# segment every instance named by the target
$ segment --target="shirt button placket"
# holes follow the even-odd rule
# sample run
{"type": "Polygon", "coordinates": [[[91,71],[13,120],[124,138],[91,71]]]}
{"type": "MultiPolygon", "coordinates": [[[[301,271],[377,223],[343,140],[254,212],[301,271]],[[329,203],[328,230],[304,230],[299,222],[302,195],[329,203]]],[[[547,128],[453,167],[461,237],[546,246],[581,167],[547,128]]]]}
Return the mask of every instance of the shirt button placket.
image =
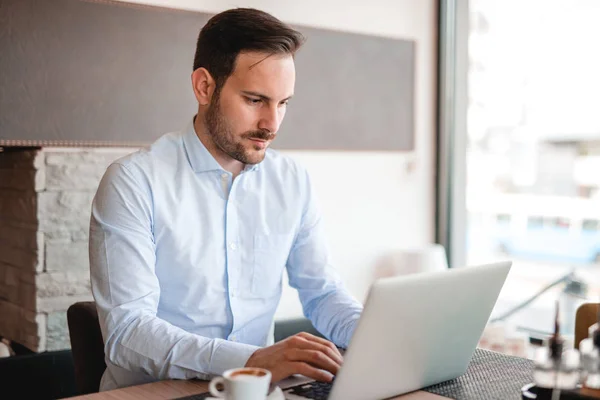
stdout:
{"type": "Polygon", "coordinates": [[[240,261],[237,224],[237,214],[235,209],[233,196],[235,196],[235,180],[229,187],[229,175],[225,173],[221,175],[224,184],[228,188],[225,192],[227,195],[226,218],[226,234],[225,239],[227,247],[227,266],[228,282],[229,304],[233,318],[233,323],[231,333],[229,339],[236,342],[239,338],[232,332],[236,332],[240,322],[238,321],[239,315],[239,310],[237,298],[239,294],[236,286],[239,279],[240,267],[239,263],[240,261]]]}
{"type": "Polygon", "coordinates": [[[221,176],[221,183],[223,191],[224,192],[226,197],[230,196],[229,195],[229,175],[226,173],[222,173],[221,176]]]}

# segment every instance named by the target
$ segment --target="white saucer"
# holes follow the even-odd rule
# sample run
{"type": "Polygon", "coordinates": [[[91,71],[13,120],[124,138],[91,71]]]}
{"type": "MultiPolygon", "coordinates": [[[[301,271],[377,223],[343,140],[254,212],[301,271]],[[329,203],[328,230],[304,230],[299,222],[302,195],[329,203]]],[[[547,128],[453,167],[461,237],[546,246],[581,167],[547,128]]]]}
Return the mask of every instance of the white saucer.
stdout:
{"type": "MultiPolygon", "coordinates": [[[[266,400],[285,400],[285,397],[283,392],[280,387],[277,386],[267,397],[266,400]]],[[[221,399],[213,397],[209,397],[205,399],[208,400],[222,400],[222,397],[221,399]]]]}
{"type": "Polygon", "coordinates": [[[285,396],[283,392],[279,386],[278,386],[267,396],[267,400],[285,400],[285,396]]]}

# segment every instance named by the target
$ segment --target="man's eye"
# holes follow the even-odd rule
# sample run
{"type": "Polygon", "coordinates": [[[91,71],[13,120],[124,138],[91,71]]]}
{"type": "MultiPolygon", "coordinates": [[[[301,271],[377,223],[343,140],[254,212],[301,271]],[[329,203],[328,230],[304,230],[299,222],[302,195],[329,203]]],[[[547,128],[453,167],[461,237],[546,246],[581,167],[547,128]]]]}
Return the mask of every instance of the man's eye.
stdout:
{"type": "Polygon", "coordinates": [[[251,104],[257,104],[261,103],[262,100],[261,99],[247,98],[247,101],[251,104]]]}

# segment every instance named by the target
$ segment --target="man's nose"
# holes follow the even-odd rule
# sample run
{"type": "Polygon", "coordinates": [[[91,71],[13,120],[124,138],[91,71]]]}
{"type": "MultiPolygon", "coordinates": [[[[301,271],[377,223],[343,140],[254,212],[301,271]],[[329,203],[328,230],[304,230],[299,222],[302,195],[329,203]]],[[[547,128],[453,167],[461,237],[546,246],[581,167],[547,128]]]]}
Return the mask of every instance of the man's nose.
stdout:
{"type": "Polygon", "coordinates": [[[264,109],[259,122],[258,128],[263,129],[268,131],[272,134],[274,134],[278,131],[281,121],[282,116],[281,116],[278,107],[269,107],[264,109]]]}

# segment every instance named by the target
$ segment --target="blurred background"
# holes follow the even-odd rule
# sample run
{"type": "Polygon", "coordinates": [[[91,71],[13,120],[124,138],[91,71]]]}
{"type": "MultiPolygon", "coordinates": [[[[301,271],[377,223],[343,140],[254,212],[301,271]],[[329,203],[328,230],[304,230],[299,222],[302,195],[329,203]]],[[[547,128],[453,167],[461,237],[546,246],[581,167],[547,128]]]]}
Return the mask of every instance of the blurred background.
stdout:
{"type": "Polygon", "coordinates": [[[600,17],[600,2],[590,0],[510,1],[469,0],[467,137],[466,142],[466,260],[469,265],[491,260],[512,259],[514,265],[494,313],[515,329],[533,337],[542,337],[552,331],[555,300],[560,299],[563,334],[573,335],[575,309],[583,300],[600,298],[600,119],[597,114],[600,109],[600,53],[594,51],[596,38],[600,37],[600,28],[595,21],[600,17]]]}
{"type": "MultiPolygon", "coordinates": [[[[188,118],[187,108],[177,106],[184,99],[193,111],[193,98],[189,84],[196,35],[202,24],[190,35],[176,28],[167,35],[157,30],[145,39],[124,16],[150,7],[169,18],[201,18],[238,6],[259,8],[305,31],[340,34],[350,55],[372,48],[405,49],[404,58],[395,59],[390,80],[372,71],[387,57],[367,59],[375,68],[358,68],[346,59],[329,60],[349,77],[343,86],[382,89],[397,83],[393,74],[397,67],[398,81],[407,82],[400,106],[377,94],[338,99],[331,91],[335,76],[320,76],[310,87],[332,96],[331,104],[315,110],[325,124],[315,137],[336,131],[339,142],[322,146],[284,146],[281,151],[299,161],[309,170],[324,216],[333,262],[352,294],[362,302],[375,278],[511,260],[514,264],[479,346],[526,357],[552,331],[555,307],[558,300],[564,336],[573,338],[575,308],[584,302],[600,300],[600,54],[597,43],[600,33],[600,0],[373,0],[361,2],[342,0],[305,0],[301,2],[265,0],[148,0],[114,1],[57,0],[49,7],[58,14],[33,21],[35,1],[0,0],[0,147],[0,337],[0,357],[14,360],[30,357],[26,363],[0,364],[0,371],[31,371],[32,364],[56,375],[40,375],[38,398],[52,398],[75,394],[66,309],[75,302],[90,301],[88,246],[89,208],[99,180],[110,162],[139,148],[138,142],[77,140],[79,132],[60,132],[61,122],[51,117],[66,112],[100,134],[112,128],[118,137],[128,116],[141,109],[150,142],[167,131],[181,129],[188,120],[156,120],[162,102],[188,118]],[[339,137],[346,120],[371,107],[392,116],[402,115],[403,130],[378,131],[380,121],[365,116],[356,125],[361,148],[349,148],[339,137]],[[123,9],[111,28],[102,25],[102,18],[81,19],[62,9],[85,2],[89,6],[123,9]],[[58,52],[50,59],[40,59],[36,46],[44,40],[58,52]],[[32,133],[37,128],[38,136],[70,134],[70,140],[37,140],[32,133]],[[139,78],[166,59],[174,61],[149,78],[139,78]],[[397,136],[404,138],[405,147],[380,145],[397,136]],[[30,31],[34,39],[24,44],[13,38],[30,31]],[[130,90],[114,90],[122,73],[130,90]],[[50,117],[36,125],[36,117],[42,109],[50,117]],[[121,43],[126,44],[123,54],[109,51],[121,43]],[[150,63],[135,57],[138,53],[152,56],[150,63]],[[61,75],[46,73],[48,67],[56,66],[61,75]],[[102,112],[109,117],[92,123],[102,112]],[[63,29],[55,38],[48,31],[63,29]],[[76,68],[88,61],[92,68],[76,68]],[[157,90],[161,82],[169,92],[157,90]],[[13,118],[20,111],[26,118],[13,118]],[[98,102],[88,106],[94,95],[98,102]]],[[[295,291],[285,285],[275,322],[302,319],[302,309],[295,291]]],[[[310,117],[297,110],[292,101],[280,137],[310,117]]],[[[307,47],[322,44],[314,36],[308,35],[307,47]]],[[[299,68],[298,97],[305,86],[299,68]]]]}

